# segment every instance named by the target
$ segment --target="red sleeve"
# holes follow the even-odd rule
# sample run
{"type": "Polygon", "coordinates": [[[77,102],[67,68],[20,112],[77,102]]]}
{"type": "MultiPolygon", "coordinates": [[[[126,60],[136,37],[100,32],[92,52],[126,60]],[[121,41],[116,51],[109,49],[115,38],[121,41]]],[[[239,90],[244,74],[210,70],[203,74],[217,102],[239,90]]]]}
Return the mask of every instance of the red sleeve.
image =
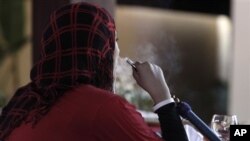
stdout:
{"type": "Polygon", "coordinates": [[[142,117],[140,113],[137,112],[134,106],[130,104],[125,100],[121,98],[114,97],[108,101],[104,104],[102,106],[99,110],[99,111],[94,122],[94,127],[96,127],[94,131],[96,132],[96,136],[99,141],[162,141],[147,125],[142,117]]]}

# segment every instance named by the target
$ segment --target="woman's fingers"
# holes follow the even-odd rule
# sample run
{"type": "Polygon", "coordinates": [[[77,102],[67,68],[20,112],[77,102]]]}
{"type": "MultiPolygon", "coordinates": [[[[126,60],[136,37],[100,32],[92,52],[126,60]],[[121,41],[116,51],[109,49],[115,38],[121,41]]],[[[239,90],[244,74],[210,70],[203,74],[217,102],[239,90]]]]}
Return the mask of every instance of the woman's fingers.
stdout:
{"type": "Polygon", "coordinates": [[[135,62],[134,65],[136,68],[137,69],[133,69],[133,75],[134,79],[138,82],[136,83],[140,83],[139,70],[138,72],[139,65],[142,63],[138,62],[135,62]]]}
{"type": "Polygon", "coordinates": [[[141,62],[135,62],[134,65],[136,67],[136,71],[134,68],[133,71],[133,75],[135,79],[139,86],[140,86],[149,93],[155,102],[156,103],[165,99],[171,97],[170,94],[168,87],[165,81],[163,73],[161,69],[161,68],[154,64],[147,62],[139,63],[141,62]]]}

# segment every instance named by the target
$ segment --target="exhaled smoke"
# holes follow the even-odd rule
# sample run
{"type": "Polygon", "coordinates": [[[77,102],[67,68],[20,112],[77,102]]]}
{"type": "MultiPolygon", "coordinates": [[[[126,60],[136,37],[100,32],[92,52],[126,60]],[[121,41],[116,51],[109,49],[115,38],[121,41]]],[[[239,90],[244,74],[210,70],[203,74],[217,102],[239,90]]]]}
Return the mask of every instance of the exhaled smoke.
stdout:
{"type": "Polygon", "coordinates": [[[138,60],[147,61],[154,63],[160,66],[164,72],[166,76],[166,80],[167,80],[176,75],[181,71],[180,53],[177,44],[176,46],[175,38],[171,37],[164,32],[158,32],[156,33],[152,33],[152,34],[149,38],[144,41],[139,43],[136,48],[137,55],[138,60]]]}
{"type": "Polygon", "coordinates": [[[138,109],[147,110],[151,110],[152,105],[152,101],[150,97],[148,94],[146,94],[148,93],[138,86],[132,75],[132,67],[126,62],[126,58],[119,58],[117,64],[115,71],[116,77],[115,85],[115,89],[116,93],[117,93],[124,97],[130,102],[137,106],[138,109]]]}
{"type": "Polygon", "coordinates": [[[152,42],[144,41],[146,42],[142,42],[134,49],[136,49],[135,53],[136,52],[137,59],[143,62],[147,61],[153,63],[157,63],[157,56],[155,50],[156,52],[156,48],[155,46],[152,42]]]}

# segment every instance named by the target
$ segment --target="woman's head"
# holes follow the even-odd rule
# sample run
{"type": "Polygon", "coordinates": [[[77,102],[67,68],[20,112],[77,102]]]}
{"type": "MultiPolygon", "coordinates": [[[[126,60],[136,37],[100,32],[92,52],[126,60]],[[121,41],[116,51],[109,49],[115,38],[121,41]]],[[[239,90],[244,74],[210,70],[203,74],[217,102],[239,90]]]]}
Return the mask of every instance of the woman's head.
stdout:
{"type": "Polygon", "coordinates": [[[58,85],[75,86],[81,84],[91,84],[103,89],[112,90],[113,78],[113,57],[115,46],[115,27],[114,20],[107,11],[96,6],[85,3],[79,3],[77,4],[68,5],[61,8],[52,13],[50,20],[44,32],[41,44],[40,55],[40,59],[33,68],[31,74],[31,78],[37,86],[46,87],[53,85],[58,85]]]}

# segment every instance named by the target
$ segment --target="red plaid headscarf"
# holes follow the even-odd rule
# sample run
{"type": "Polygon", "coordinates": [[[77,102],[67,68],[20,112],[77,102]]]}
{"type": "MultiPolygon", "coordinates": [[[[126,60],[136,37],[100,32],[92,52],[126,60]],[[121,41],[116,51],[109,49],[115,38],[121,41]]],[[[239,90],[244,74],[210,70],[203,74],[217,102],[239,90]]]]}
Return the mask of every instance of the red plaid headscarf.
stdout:
{"type": "Polygon", "coordinates": [[[115,45],[115,27],[114,20],[106,10],[97,6],[85,3],[78,3],[76,4],[67,5],[52,13],[49,23],[44,32],[43,37],[41,42],[40,57],[39,61],[35,64],[31,71],[31,83],[17,90],[13,97],[4,109],[0,118],[0,139],[4,140],[12,131],[14,129],[24,122],[28,123],[30,122],[34,125],[46,114],[54,103],[67,91],[82,84],[90,84],[106,90],[112,91],[113,79],[113,57],[115,45]]]}

